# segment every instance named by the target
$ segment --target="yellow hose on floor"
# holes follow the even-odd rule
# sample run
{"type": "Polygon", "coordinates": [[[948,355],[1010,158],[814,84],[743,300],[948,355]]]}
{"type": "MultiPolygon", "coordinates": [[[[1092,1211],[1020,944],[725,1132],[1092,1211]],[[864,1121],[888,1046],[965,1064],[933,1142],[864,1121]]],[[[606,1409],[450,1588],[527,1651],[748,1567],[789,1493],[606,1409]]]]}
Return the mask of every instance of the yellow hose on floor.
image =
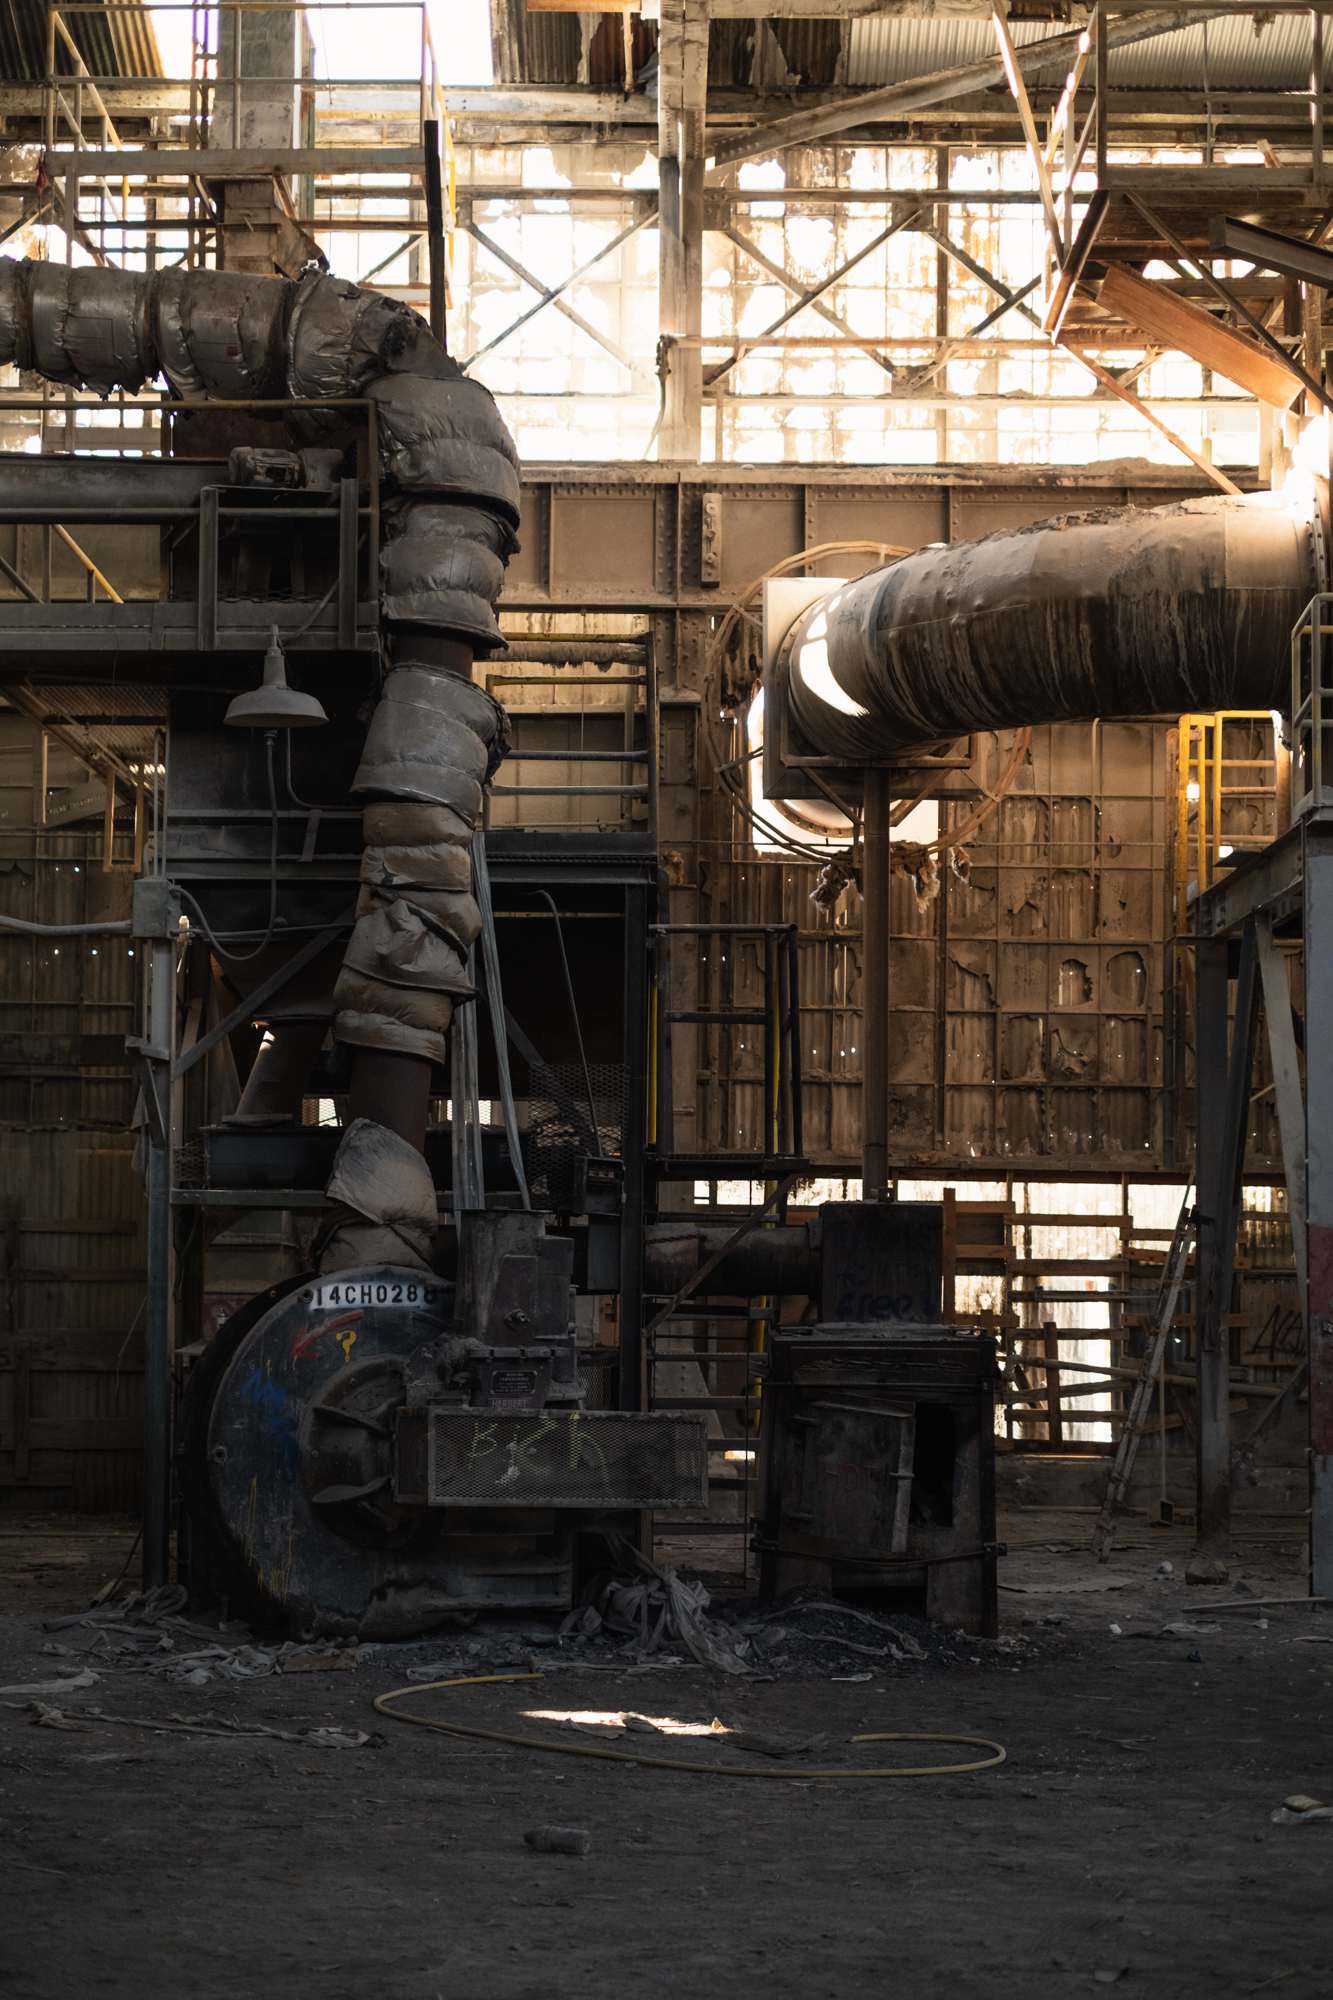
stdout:
{"type": "Polygon", "coordinates": [[[713,1776],[778,1780],[810,1780],[879,1779],[973,1774],[1005,1763],[1006,1747],[988,1738],[932,1732],[879,1732],[855,1735],[848,1739],[853,1744],[887,1742],[926,1742],[964,1745],[993,1753],[975,1760],[933,1765],[828,1767],[794,1766],[775,1768],[709,1764],[575,1744],[559,1743],[516,1733],[440,1721],[398,1709],[394,1705],[406,1696],[457,1687],[539,1680],[545,1676],[534,1672],[451,1678],[394,1689],[376,1697],[372,1706],[382,1715],[454,1737],[486,1741],[559,1755],[582,1757],[661,1770],[713,1776]]]}

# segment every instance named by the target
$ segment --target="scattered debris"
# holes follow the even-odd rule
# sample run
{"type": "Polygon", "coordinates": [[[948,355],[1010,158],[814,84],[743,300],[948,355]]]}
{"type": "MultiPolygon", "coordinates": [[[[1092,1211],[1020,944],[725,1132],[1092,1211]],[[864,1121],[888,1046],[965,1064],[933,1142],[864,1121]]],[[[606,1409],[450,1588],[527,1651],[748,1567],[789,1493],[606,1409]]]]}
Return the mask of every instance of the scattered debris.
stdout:
{"type": "MultiPolygon", "coordinates": [[[[1251,1611],[1275,1607],[1300,1606],[1315,1608],[1326,1606],[1333,1602],[1332,1598],[1301,1595],[1256,1598],[1247,1591],[1242,1602],[1235,1599],[1211,1601],[1196,1608],[1205,1612],[1234,1611],[1251,1611]]],[[[1245,1587],[1238,1584],[1234,1587],[1239,1593],[1245,1587]]]]}
{"type": "Polygon", "coordinates": [[[1270,1815],[1271,1823],[1279,1825],[1291,1825],[1308,1822],[1333,1820],[1333,1807],[1307,1795],[1295,1794],[1288,1797],[1270,1815]]]}
{"type": "Polygon", "coordinates": [[[62,1695],[87,1689],[97,1683],[102,1676],[91,1669],[85,1668],[76,1674],[45,1681],[0,1686],[0,1697],[11,1696],[29,1696],[62,1695]]]}
{"type": "Polygon", "coordinates": [[[1117,1966],[1098,1968],[1094,1971],[1092,1976],[1095,1982],[1104,1985],[1114,1984],[1127,1975],[1129,1968],[1128,1963],[1117,1966]]]}
{"type": "Polygon", "coordinates": [[[621,1548],[627,1562],[643,1573],[630,1582],[615,1580],[604,1582],[596,1591],[591,1602],[577,1608],[563,1623],[560,1632],[592,1636],[590,1612],[598,1621],[595,1631],[636,1638],[642,1653],[653,1653],[667,1636],[684,1645],[697,1662],[734,1675],[750,1673],[748,1638],[734,1639],[724,1626],[706,1616],[712,1598],[703,1582],[686,1583],[675,1570],[655,1564],[626,1542],[621,1548]]]}
{"type": "Polygon", "coordinates": [[[475,1667],[475,1661],[462,1659],[458,1660],[437,1660],[405,1669],[405,1679],[414,1683],[429,1683],[437,1680],[452,1679],[468,1675],[475,1667]]]}
{"type": "Polygon", "coordinates": [[[914,1637],[895,1623],[848,1605],[825,1599],[797,1599],[766,1614],[755,1622],[762,1626],[775,1617],[800,1617],[812,1615],[828,1615],[862,1625],[885,1635],[890,1643],[884,1648],[865,1648],[840,1636],[836,1642],[846,1650],[870,1652],[877,1656],[887,1655],[918,1662],[926,1660],[927,1654],[914,1637]]]}
{"type": "Polygon", "coordinates": [[[1217,1558],[1197,1553],[1190,1558],[1185,1570],[1185,1582],[1190,1585],[1223,1584],[1230,1580],[1230,1571],[1226,1564],[1217,1558]]]}
{"type": "Polygon", "coordinates": [[[531,1849],[540,1853],[562,1854],[585,1858],[591,1853],[592,1839],[589,1831],[578,1827],[551,1825],[544,1825],[527,1830],[524,1834],[524,1842],[531,1849]]]}
{"type": "Polygon", "coordinates": [[[998,1588],[1006,1593],[1033,1596],[1065,1596],[1100,1593],[1128,1588],[1136,1580],[1128,1577],[1106,1577],[1099,1576],[1081,1579],[1063,1579],[1047,1583],[1022,1585],[1002,1582],[998,1588]]]}
{"type": "Polygon", "coordinates": [[[776,1737],[732,1727],[715,1718],[712,1727],[712,1735],[725,1739],[727,1747],[780,1760],[796,1756],[821,1752],[828,1747],[832,1737],[823,1732],[804,1738],[790,1738],[776,1737]]]}
{"type": "Polygon", "coordinates": [[[1163,1560],[1157,1564],[1154,1574],[1160,1578],[1168,1578],[1174,1574],[1174,1565],[1168,1560],[1163,1560]]]}
{"type": "Polygon", "coordinates": [[[317,1748],[356,1748],[383,1744],[384,1738],[377,1732],[318,1725],[301,1729],[284,1729],[209,1713],[195,1718],[173,1714],[166,1718],[123,1716],[94,1708],[70,1715],[36,1700],[28,1706],[34,1725],[71,1730],[87,1730],[107,1725],[139,1728],[155,1733],[180,1733],[226,1738],[261,1737],[317,1748]]]}
{"type": "Polygon", "coordinates": [[[1199,1624],[1184,1620],[1178,1620],[1163,1625],[1158,1633],[1158,1637],[1181,1637],[1211,1635],[1220,1631],[1221,1627],[1215,1624],[1199,1624]]]}
{"type": "Polygon", "coordinates": [[[86,1732],[91,1730],[92,1725],[80,1719],[68,1716],[57,1707],[35,1700],[29,1706],[29,1712],[35,1726],[45,1727],[71,1732],[86,1732]]]}

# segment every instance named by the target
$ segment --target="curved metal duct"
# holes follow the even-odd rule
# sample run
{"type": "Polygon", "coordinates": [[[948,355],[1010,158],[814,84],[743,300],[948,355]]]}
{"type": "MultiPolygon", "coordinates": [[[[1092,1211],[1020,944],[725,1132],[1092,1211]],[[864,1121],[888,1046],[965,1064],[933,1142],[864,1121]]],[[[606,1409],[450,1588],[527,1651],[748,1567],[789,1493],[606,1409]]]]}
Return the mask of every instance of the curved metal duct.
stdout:
{"type": "Polygon", "coordinates": [[[1323,572],[1322,534],[1314,501],[1265,494],[1192,499],[1151,510],[1128,509],[1055,519],[968,543],[929,547],[839,589],[801,615],[783,646],[789,708],[800,735],[816,750],[859,764],[974,731],[1052,721],[1286,705],[1290,632],[1323,572]]]}
{"type": "MultiPolygon", "coordinates": [[[[470,844],[486,785],[508,748],[508,723],[500,706],[469,678],[474,657],[503,643],[494,612],[519,520],[518,456],[488,390],[464,376],[415,313],[400,303],[314,271],[296,281],[232,272],[170,272],[153,275],[0,258],[0,359],[64,384],[133,391],[160,374],[184,400],[370,398],[375,405],[386,494],[380,604],[393,658],[353,787],[367,805],[357,918],[334,994],[335,1036],[358,1050],[350,1096],[409,1144],[388,1183],[376,1148],[351,1148],[336,1186],[342,1200],[322,1259],[326,1269],[363,1259],[366,1227],[393,1223],[410,1180],[410,1206],[434,1217],[434,1188],[418,1149],[424,1135],[431,1063],[443,1060],[454,1005],[469,994],[465,958],[481,924],[471,885],[470,844]]],[[[312,409],[288,414],[297,441],[316,444],[347,434],[343,412],[312,409]]],[[[271,1109],[278,1063],[256,1072],[254,1116],[271,1109]]]]}

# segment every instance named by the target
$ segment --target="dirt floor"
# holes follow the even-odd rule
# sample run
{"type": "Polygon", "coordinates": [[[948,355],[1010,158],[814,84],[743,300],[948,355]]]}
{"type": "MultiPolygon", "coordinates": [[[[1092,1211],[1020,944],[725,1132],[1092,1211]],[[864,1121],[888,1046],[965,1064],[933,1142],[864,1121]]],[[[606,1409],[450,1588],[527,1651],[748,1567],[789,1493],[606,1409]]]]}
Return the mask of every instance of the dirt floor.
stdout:
{"type": "MultiPolygon", "coordinates": [[[[0,1988],[14,2000],[102,1994],[169,2000],[553,2000],[634,1994],[1016,1996],[1115,1989],[1128,1996],[1333,1996],[1333,1820],[1273,1819],[1294,1793],[1333,1801],[1333,1611],[1258,1602],[1303,1590],[1294,1525],[1267,1523],[1241,1545],[1227,1585],[1187,1587],[1188,1530],[1154,1530],[1131,1518],[1107,1568],[1077,1552],[1089,1518],[1030,1509],[1008,1517],[1001,1641],[985,1645],[893,1621],[897,1635],[820,1613],[782,1612],[751,1634],[749,1675],[652,1664],[632,1642],[556,1644],[539,1623],[369,1654],[355,1666],[227,1678],[214,1663],[274,1665],[242,1651],[247,1634],[115,1625],[68,1622],[123,1565],[132,1538],[95,1523],[4,1524],[0,1537],[0,1988]],[[970,1776],[834,1781],[694,1775],[453,1739],[377,1715],[371,1699],[438,1661],[475,1673],[534,1657],[544,1678],[411,1696],[414,1711],[500,1729],[537,1727],[546,1740],[757,1769],[918,1757],[917,1746],[847,1746],[857,1732],[938,1730],[998,1738],[1008,1761],[970,1776]],[[659,1735],[647,1727],[524,1721],[531,1709],[724,1723],[765,1744],[659,1735]],[[590,1832],[587,1857],[531,1851],[524,1832],[550,1822],[590,1832]],[[15,1691],[95,1673],[72,1691],[15,1691]]],[[[970,1754],[921,1745],[920,1761],[970,1754]]]]}

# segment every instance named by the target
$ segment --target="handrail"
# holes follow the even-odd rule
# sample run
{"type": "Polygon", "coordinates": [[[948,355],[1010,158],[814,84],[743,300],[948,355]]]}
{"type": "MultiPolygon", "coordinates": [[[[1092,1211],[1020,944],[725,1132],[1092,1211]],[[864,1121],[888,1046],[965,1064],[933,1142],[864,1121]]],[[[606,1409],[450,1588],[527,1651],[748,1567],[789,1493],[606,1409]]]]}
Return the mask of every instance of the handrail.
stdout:
{"type": "MultiPolygon", "coordinates": [[[[192,51],[203,63],[192,62],[190,128],[185,137],[186,149],[201,146],[217,106],[229,96],[235,118],[242,89],[254,85],[286,85],[311,97],[318,117],[319,97],[345,90],[415,90],[421,128],[433,118],[440,127],[444,186],[446,255],[451,261],[456,221],[456,159],[449,113],[426,0],[180,0],[165,0],[153,13],[190,16],[193,24],[203,17],[203,46],[192,33],[192,51]],[[331,78],[294,74],[287,76],[248,76],[237,61],[234,75],[220,76],[209,25],[225,17],[253,13],[301,16],[382,15],[387,12],[419,16],[420,52],[416,76],[331,78]]],[[[79,15],[142,15],[142,0],[64,0],[48,9],[43,121],[44,147],[77,191],[79,154],[84,151],[85,95],[101,123],[101,151],[133,150],[118,131],[100,85],[159,79],[96,75],[90,70],[71,31],[70,22],[79,15]],[[68,151],[59,150],[63,141],[72,142],[68,151]]],[[[103,172],[90,177],[114,206],[120,195],[103,172]]],[[[172,155],[180,148],[170,143],[161,147],[163,171],[170,172],[172,155]]]]}

